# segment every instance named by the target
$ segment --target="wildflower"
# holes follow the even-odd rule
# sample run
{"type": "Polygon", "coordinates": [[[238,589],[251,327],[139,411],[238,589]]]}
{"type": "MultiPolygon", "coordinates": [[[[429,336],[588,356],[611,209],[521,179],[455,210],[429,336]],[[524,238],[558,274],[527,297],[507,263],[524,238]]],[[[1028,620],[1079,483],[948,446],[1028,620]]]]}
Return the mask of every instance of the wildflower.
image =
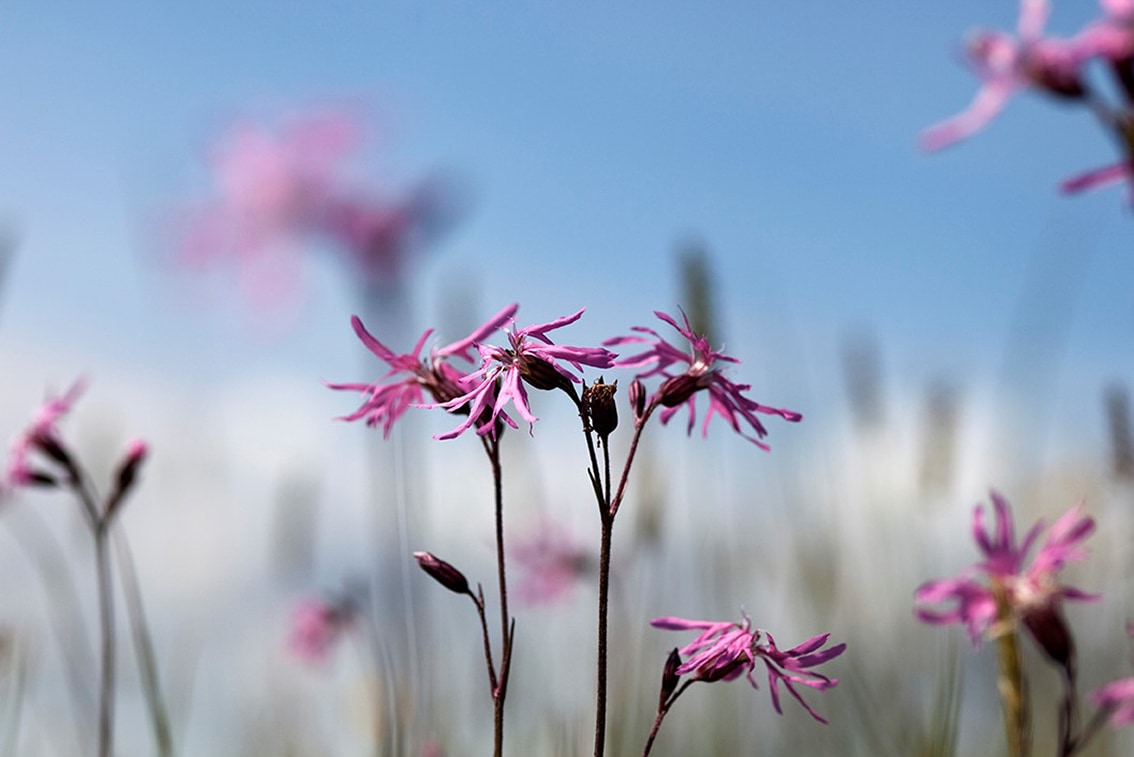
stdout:
{"type": "Polygon", "coordinates": [[[575,313],[550,322],[508,331],[509,348],[477,345],[483,361],[482,367],[462,379],[462,385],[471,388],[461,395],[438,405],[452,410],[471,402],[469,418],[451,431],[434,437],[442,440],[454,438],[476,424],[478,434],[495,433],[495,423],[499,417],[513,427],[518,427],[502,410],[510,400],[518,414],[531,426],[538,420],[530,410],[524,383],[538,389],[549,390],[558,388],[574,392],[573,385],[582,381],[559,362],[567,362],[581,373],[583,364],[598,368],[608,368],[614,365],[616,355],[606,349],[557,345],[548,337],[547,333],[576,322],[586,309],[581,309],[575,313]]]}
{"type": "MultiPolygon", "coordinates": [[[[466,338],[443,347],[431,350],[428,361],[422,358],[421,353],[433,330],[424,332],[410,353],[398,355],[369,333],[358,316],[352,316],[352,327],[359,338],[370,351],[390,366],[390,371],[373,383],[326,383],[330,389],[363,392],[364,400],[358,410],[340,418],[351,422],[365,417],[367,426],[382,425],[384,438],[388,438],[392,426],[410,407],[422,405],[424,391],[428,391],[436,403],[447,403],[465,392],[460,383],[463,374],[444,361],[454,355],[470,360],[472,347],[514,317],[518,305],[512,304],[502,310],[466,338]]],[[[463,403],[458,403],[451,409],[458,410],[463,403]]]]}
{"type": "Polygon", "coordinates": [[[1118,728],[1134,723],[1134,678],[1126,678],[1114,681],[1099,688],[1090,695],[1091,700],[1098,706],[1108,712],[1108,721],[1112,727],[1118,728]]]}
{"type": "Polygon", "coordinates": [[[617,388],[617,380],[612,384],[606,384],[601,376],[599,380],[584,388],[582,399],[583,409],[589,421],[591,426],[601,439],[606,439],[617,427],[618,423],[617,406],[614,399],[617,388]]]}
{"type": "Polygon", "coordinates": [[[510,556],[520,568],[522,573],[515,590],[520,601],[526,604],[548,604],[569,598],[576,584],[583,578],[594,572],[597,563],[596,556],[579,544],[560,523],[551,518],[543,518],[526,537],[512,540],[509,550],[510,556]]]}
{"type": "Polygon", "coordinates": [[[438,236],[452,221],[455,211],[450,190],[437,179],[424,183],[403,200],[394,201],[349,195],[332,198],[323,221],[324,231],[345,250],[351,269],[365,284],[382,289],[397,285],[402,279],[404,270],[413,253],[438,236]]]}
{"type": "Polygon", "coordinates": [[[240,123],[231,129],[209,155],[217,198],[187,215],[179,257],[185,263],[198,267],[230,258],[236,259],[239,285],[260,302],[275,299],[294,286],[295,258],[275,254],[318,230],[332,198],[338,195],[341,167],[358,144],[359,127],[354,118],[343,112],[304,114],[277,132],[249,123],[240,123]]]}
{"type": "MultiPolygon", "coordinates": [[[[674,328],[689,341],[692,351],[688,353],[672,345],[651,328],[637,325],[631,329],[649,336],[632,335],[607,339],[606,345],[640,343],[652,345],[647,350],[637,355],[619,359],[616,363],[617,367],[649,368],[638,375],[639,379],[658,375],[665,378],[654,399],[664,407],[660,419],[664,425],[684,405],[689,411],[688,433],[692,433],[696,420],[695,395],[704,389],[709,394],[709,408],[702,427],[702,434],[707,436],[709,424],[715,413],[727,420],[732,429],[765,450],[770,448],[758,439],[768,434],[757,413],[778,415],[791,422],[802,420],[801,414],[760,404],[744,396],[751,386],[734,383],[725,377],[718,363],[740,363],[738,359],[712,349],[705,337],[694,333],[687,317],[683,312],[684,328],[670,316],[660,311],[654,311],[657,317],[674,328]],[[749,436],[740,429],[741,418],[755,431],[755,436],[749,436]],[[673,373],[672,366],[687,366],[682,373],[673,373]]],[[[639,392],[634,411],[642,401],[639,392]]]]}
{"type": "Polygon", "coordinates": [[[49,398],[39,409],[31,424],[11,442],[6,478],[9,486],[14,487],[33,485],[54,485],[54,477],[31,464],[32,450],[40,450],[65,466],[69,464],[69,457],[60,442],[56,425],[66,415],[85,389],[87,380],[80,378],[63,394],[49,398]]]}
{"type": "Polygon", "coordinates": [[[1007,501],[995,490],[991,494],[996,520],[995,530],[985,528],[983,505],[974,509],[973,536],[985,559],[959,577],[928,582],[916,590],[917,617],[924,622],[935,624],[964,623],[974,646],[978,646],[985,631],[995,635],[1006,630],[995,625],[998,615],[997,593],[1001,593],[1011,616],[1008,622],[1022,622],[1042,649],[1058,662],[1065,664],[1070,654],[1070,637],[1063,622],[1060,609],[1062,600],[1093,600],[1099,597],[1059,584],[1058,575],[1066,563],[1084,559],[1087,553],[1082,544],[1094,529],[1094,519],[1080,516],[1081,505],[1073,507],[1053,524],[1031,564],[1027,565],[1027,556],[1043,530],[1043,521],[1037,522],[1026,534],[1022,543],[1017,543],[1012,515],[1007,501]],[[941,611],[924,607],[950,601],[956,602],[952,609],[941,611]],[[975,579],[980,573],[987,577],[987,583],[975,579]]]}
{"type": "Polygon", "coordinates": [[[985,127],[1004,107],[1011,96],[1023,88],[1034,87],[1053,95],[1065,98],[1080,98],[1086,93],[1080,75],[1080,67],[1092,51],[1078,41],[1042,37],[1042,32],[1050,10],[1048,0],[1021,0],[1016,38],[998,31],[981,31],[972,38],[967,47],[967,52],[982,85],[969,107],[958,115],[927,129],[922,135],[922,146],[928,150],[938,150],[968,137],[985,127]]]}
{"type": "Polygon", "coordinates": [[[290,650],[303,660],[310,662],[318,662],[326,659],[329,652],[341,636],[353,623],[356,613],[355,603],[348,599],[329,601],[321,599],[308,598],[297,604],[292,613],[290,633],[288,643],[290,650]]]}
{"type": "Polygon", "coordinates": [[[769,687],[774,708],[782,715],[778,687],[782,683],[787,690],[813,718],[823,723],[828,723],[804,701],[794,685],[802,685],[822,691],[837,686],[837,680],[810,670],[840,655],[846,648],[845,642],[823,649],[830,637],[829,633],[818,635],[789,650],[780,650],[771,634],[760,629],[753,629],[746,615],[743,623],[702,621],[671,617],[654,618],[651,626],[668,630],[699,630],[700,634],[689,644],[678,650],[678,654],[687,659],[673,673],[678,676],[692,674],[694,679],[708,682],[733,680],[743,673],[754,688],[758,688],[754,675],[757,660],[762,661],[767,671],[769,687]]]}

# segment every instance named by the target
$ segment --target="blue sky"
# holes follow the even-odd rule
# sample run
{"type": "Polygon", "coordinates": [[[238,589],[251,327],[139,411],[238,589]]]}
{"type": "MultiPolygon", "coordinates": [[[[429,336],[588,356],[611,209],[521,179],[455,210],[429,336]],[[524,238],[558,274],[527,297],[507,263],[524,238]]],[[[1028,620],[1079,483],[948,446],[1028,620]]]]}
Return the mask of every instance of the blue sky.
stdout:
{"type": "MultiPolygon", "coordinates": [[[[359,2],[202,4],[179,8],[112,2],[95,10],[58,3],[0,4],[0,212],[18,228],[22,239],[0,309],[0,353],[35,349],[70,356],[76,373],[98,356],[200,382],[269,370],[331,378],[355,378],[360,363],[345,321],[354,308],[336,271],[313,266],[310,296],[293,330],[274,340],[256,337],[255,321],[239,303],[193,299],[155,262],[148,235],[159,210],[207,191],[201,152],[234,114],[277,114],[342,99],[363,105],[379,134],[361,168],[379,185],[397,189],[438,166],[459,174],[473,196],[467,216],[419,270],[414,328],[432,325],[440,286],[468,286],[485,314],[519,299],[522,320],[546,320],[585,305],[591,309],[579,338],[602,338],[678,304],[672,251],[683,238],[701,238],[713,253],[730,351],[752,356],[787,393],[784,403],[822,408],[833,386],[839,340],[863,327],[879,335],[889,370],[914,383],[936,376],[1026,384],[1003,365],[1012,334],[1031,333],[1040,362],[1061,367],[1058,398],[1047,403],[1081,418],[1106,378],[1130,376],[1132,221],[1123,193],[1113,189],[1078,198],[1059,197],[1055,187],[1066,175],[1113,160],[1113,148],[1086,115],[1025,94],[985,134],[940,155],[926,156],[915,148],[919,129],[964,107],[976,84],[958,61],[960,40],[976,24],[1012,28],[1015,3],[777,3],[493,4],[359,2]]],[[[1074,32],[1095,10],[1064,2],[1052,19],[1052,31],[1074,32]]],[[[68,378],[44,375],[38,381],[57,386],[68,378]]]]}

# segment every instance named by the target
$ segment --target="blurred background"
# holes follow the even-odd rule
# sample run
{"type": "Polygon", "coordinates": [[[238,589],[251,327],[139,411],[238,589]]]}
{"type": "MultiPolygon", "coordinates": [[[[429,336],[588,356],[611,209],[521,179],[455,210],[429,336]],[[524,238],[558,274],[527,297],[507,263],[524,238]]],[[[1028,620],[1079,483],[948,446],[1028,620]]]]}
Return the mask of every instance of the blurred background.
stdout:
{"type": "MultiPolygon", "coordinates": [[[[474,440],[431,441],[454,423],[437,411],[412,413],[385,444],[378,430],[331,420],[357,408],[355,395],[328,391],[320,381],[375,381],[386,369],[349,330],[354,312],[398,353],[430,327],[447,343],[514,301],[523,326],[588,308],[563,341],[591,346],[684,305],[741,364],[729,373],[762,402],[803,412],[803,424],[770,423],[771,455],[720,429],[686,440],[681,424],[653,428],[615,542],[615,658],[624,664],[610,717],[612,754],[637,754],[648,730],[665,653],[683,640],[645,625],[657,614],[739,620],[742,609],[786,644],[829,630],[851,650],[830,666],[840,688],[808,699],[833,722],[823,729],[791,704],[782,719],[746,684],[694,688],[666,722],[655,754],[952,754],[936,730],[957,722],[956,754],[987,754],[1000,737],[990,650],[972,653],[959,630],[919,627],[911,614],[914,588],[971,564],[970,510],[994,486],[1015,503],[1021,521],[1056,517],[1080,498],[1100,524],[1093,560],[1074,584],[1106,595],[1101,606],[1071,609],[1087,689],[1126,673],[1133,454],[1129,421],[1134,228],[1125,187],[1066,198],[1056,188],[1066,176],[1116,160],[1112,144],[1085,114],[1025,93],[982,135],[941,155],[918,152],[917,133],[968,104],[977,82],[960,62],[964,32],[977,25],[1014,29],[1015,3],[809,5],[760,3],[573,4],[570,9],[336,0],[320,3],[199,3],[185,10],[122,2],[87,10],[62,3],[0,4],[0,394],[0,432],[18,434],[43,398],[84,374],[92,383],[65,429],[101,481],[132,437],[153,444],[142,487],[123,516],[140,574],[180,754],[295,754],[482,753],[490,739],[490,713],[472,610],[406,567],[409,550],[429,549],[492,584],[491,477],[474,440]],[[354,597],[360,619],[343,644],[312,665],[288,648],[293,607],[309,596],[354,597]],[[294,211],[314,194],[335,211],[316,220],[294,211]]],[[[588,561],[598,534],[572,409],[537,395],[535,435],[509,434],[504,445],[508,528],[517,543],[556,533],[580,582],[570,593],[519,607],[508,743],[521,753],[578,754],[589,750],[594,591],[588,561]]],[[[94,627],[90,547],[73,501],[34,491],[7,502],[3,522],[4,746],[13,754],[79,754],[83,746],[49,621],[51,601],[26,544],[45,534],[56,540],[94,627]]],[[[118,736],[121,754],[151,753],[142,702],[124,637],[118,736]]],[[[1049,29],[1070,35],[1097,11],[1062,2],[1049,29]]],[[[1108,736],[1092,754],[1122,754],[1131,744],[1108,736]]]]}

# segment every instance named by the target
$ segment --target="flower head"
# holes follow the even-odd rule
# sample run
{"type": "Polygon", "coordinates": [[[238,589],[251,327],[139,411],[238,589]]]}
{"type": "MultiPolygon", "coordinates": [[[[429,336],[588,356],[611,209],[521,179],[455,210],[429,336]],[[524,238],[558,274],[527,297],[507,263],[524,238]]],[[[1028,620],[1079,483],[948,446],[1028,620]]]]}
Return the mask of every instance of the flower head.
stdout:
{"type": "Polygon", "coordinates": [[[746,616],[743,623],[702,621],[671,617],[654,618],[651,623],[654,627],[669,630],[699,630],[699,635],[690,643],[677,651],[686,660],[674,672],[679,676],[692,674],[694,679],[708,682],[733,680],[744,673],[753,688],[758,688],[754,675],[757,660],[762,661],[767,671],[770,694],[777,713],[782,714],[779,695],[780,683],[812,717],[823,723],[828,722],[806,703],[794,685],[802,685],[822,691],[837,686],[837,679],[830,678],[811,669],[841,655],[846,648],[845,642],[823,649],[830,637],[830,633],[818,635],[789,650],[780,650],[769,632],[751,628],[750,619],[746,616]]]}
{"type": "Polygon", "coordinates": [[[735,383],[724,376],[720,363],[740,363],[738,359],[713,349],[704,336],[694,333],[687,317],[682,313],[684,326],[678,324],[674,318],[660,311],[654,311],[657,317],[674,328],[689,341],[689,351],[674,346],[649,327],[636,326],[631,329],[647,336],[632,335],[608,339],[606,345],[647,344],[649,348],[639,354],[619,359],[616,366],[646,369],[637,375],[638,379],[659,376],[665,379],[651,401],[662,404],[661,422],[665,425],[684,405],[688,410],[689,418],[687,432],[691,434],[696,422],[695,396],[702,390],[709,394],[709,406],[702,428],[703,435],[707,435],[709,424],[715,414],[724,418],[735,431],[762,448],[770,448],[759,439],[767,435],[767,430],[756,414],[774,414],[793,422],[801,420],[803,415],[792,411],[763,405],[744,396],[751,386],[735,383]],[[741,419],[753,430],[755,436],[750,436],[741,430],[741,419]]]}
{"type": "Polygon", "coordinates": [[[31,424],[11,441],[6,477],[8,486],[15,487],[27,486],[38,483],[46,484],[53,483],[51,476],[36,468],[32,463],[31,454],[33,450],[48,447],[57,454],[63,454],[58,435],[57,424],[70,410],[86,387],[86,379],[78,378],[64,394],[48,398],[37,412],[31,424]]]}
{"type": "Polygon", "coordinates": [[[577,542],[562,524],[549,517],[543,519],[526,536],[510,541],[509,556],[519,567],[522,573],[516,586],[516,592],[520,601],[527,604],[548,604],[569,598],[576,584],[595,570],[597,563],[596,556],[577,542]]]}
{"type": "Polygon", "coordinates": [[[338,640],[353,624],[356,614],[356,608],[354,602],[348,599],[329,601],[323,599],[309,598],[301,601],[293,608],[288,644],[291,651],[306,662],[320,662],[326,659],[330,651],[338,640]]]}
{"type": "MultiPolygon", "coordinates": [[[[365,418],[367,426],[382,426],[384,438],[388,437],[394,423],[412,406],[421,406],[426,390],[436,403],[446,403],[465,392],[460,383],[464,375],[445,361],[455,355],[470,360],[472,348],[511,319],[518,307],[515,303],[502,310],[464,339],[432,350],[427,360],[421,354],[432,332],[432,328],[423,333],[409,354],[396,354],[367,330],[358,316],[352,316],[352,326],[357,336],[370,351],[389,365],[391,369],[374,383],[326,383],[330,389],[362,392],[364,399],[362,405],[354,412],[341,418],[350,422],[365,418]]],[[[456,411],[465,403],[458,403],[449,409],[456,411]]]]}
{"type": "Polygon", "coordinates": [[[581,309],[575,313],[543,324],[537,324],[519,329],[506,329],[510,345],[506,348],[487,345],[477,345],[482,361],[481,367],[464,378],[461,384],[468,390],[463,394],[439,405],[450,410],[471,402],[470,414],[467,420],[452,430],[436,437],[441,440],[454,438],[475,425],[479,434],[495,434],[496,422],[500,418],[514,428],[518,425],[502,411],[510,401],[516,411],[531,427],[538,419],[530,410],[525,384],[537,389],[549,390],[558,388],[573,391],[573,385],[582,380],[562,364],[566,363],[581,373],[583,365],[599,368],[611,368],[617,355],[603,348],[580,347],[554,344],[547,333],[578,321],[586,309],[581,309]]]}
{"type": "Polygon", "coordinates": [[[1004,107],[1011,96],[1021,89],[1031,87],[1065,98],[1081,97],[1085,91],[1080,75],[1080,67],[1090,55],[1091,49],[1079,41],[1043,37],[1043,29],[1050,11],[1048,0],[1021,0],[1016,37],[997,31],[980,31],[969,41],[967,54],[982,85],[969,107],[961,113],[926,130],[922,137],[922,146],[928,150],[937,150],[966,138],[985,127],[1004,107]]]}
{"type": "Polygon", "coordinates": [[[1099,597],[1059,584],[1058,574],[1068,562],[1084,560],[1087,553],[1082,544],[1094,529],[1094,519],[1080,515],[1081,506],[1074,506],[1054,523],[1030,565],[1027,557],[1043,531],[1043,521],[1037,522],[1027,533],[1022,542],[1017,542],[1012,515],[1006,500],[994,490],[991,495],[996,522],[994,529],[986,529],[983,506],[979,505],[974,510],[972,530],[975,542],[985,558],[959,577],[928,582],[915,591],[916,616],[924,622],[936,624],[963,622],[975,647],[979,646],[982,635],[992,629],[1000,613],[996,594],[1001,593],[1014,622],[1022,622],[1045,651],[1058,658],[1059,651],[1051,648],[1052,624],[1062,624],[1059,611],[1062,600],[1093,600],[1099,597]],[[928,606],[953,601],[954,607],[943,611],[928,606]],[[982,574],[987,581],[977,580],[982,574]]]}

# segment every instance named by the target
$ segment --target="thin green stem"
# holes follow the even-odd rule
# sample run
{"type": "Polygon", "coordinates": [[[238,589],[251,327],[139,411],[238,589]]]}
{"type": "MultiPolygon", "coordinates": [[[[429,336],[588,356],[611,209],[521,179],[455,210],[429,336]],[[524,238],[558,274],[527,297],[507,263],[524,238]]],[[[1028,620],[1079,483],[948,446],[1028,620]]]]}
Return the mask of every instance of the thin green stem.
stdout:
{"type": "Polygon", "coordinates": [[[1002,705],[1009,757],[1028,757],[1030,751],[1028,706],[1026,689],[1018,642],[1018,634],[1012,623],[1011,610],[1003,587],[994,582],[993,589],[998,609],[998,623],[1002,628],[997,644],[999,661],[998,688],[1002,705]]]}
{"type": "Polygon", "coordinates": [[[114,528],[113,536],[118,566],[118,571],[142,682],[158,754],[162,757],[168,757],[173,754],[172,739],[169,716],[162,694],[154,651],[136,570],[126,534],[121,528],[114,528]]]}
{"type": "Polygon", "coordinates": [[[101,646],[100,664],[101,670],[98,729],[98,753],[100,757],[110,757],[113,749],[113,729],[115,686],[115,641],[113,595],[110,556],[108,546],[108,528],[104,522],[99,522],[95,530],[95,554],[100,614],[101,646]]]}

